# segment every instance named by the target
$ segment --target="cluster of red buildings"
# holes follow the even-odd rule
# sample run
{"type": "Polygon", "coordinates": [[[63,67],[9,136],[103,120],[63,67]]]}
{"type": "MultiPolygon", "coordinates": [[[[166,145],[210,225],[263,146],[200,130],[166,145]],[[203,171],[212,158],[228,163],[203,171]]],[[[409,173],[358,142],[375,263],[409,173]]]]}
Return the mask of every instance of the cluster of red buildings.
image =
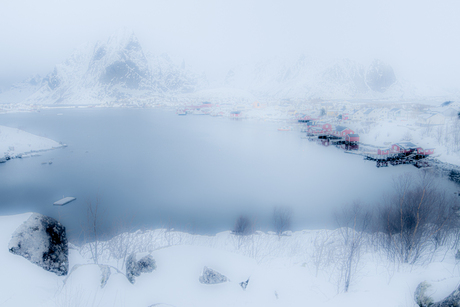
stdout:
{"type": "Polygon", "coordinates": [[[420,156],[426,156],[430,155],[434,153],[434,148],[424,149],[410,142],[399,142],[401,143],[396,143],[390,146],[392,147],[385,149],[378,149],[377,151],[377,155],[386,156],[388,156],[398,154],[403,154],[407,155],[413,153],[420,156]]]}
{"type": "Polygon", "coordinates": [[[311,121],[306,120],[307,126],[307,132],[312,135],[325,136],[343,140],[347,142],[354,143],[359,142],[359,135],[355,133],[352,129],[344,126],[337,126],[333,127],[330,123],[318,123],[311,121]]]}

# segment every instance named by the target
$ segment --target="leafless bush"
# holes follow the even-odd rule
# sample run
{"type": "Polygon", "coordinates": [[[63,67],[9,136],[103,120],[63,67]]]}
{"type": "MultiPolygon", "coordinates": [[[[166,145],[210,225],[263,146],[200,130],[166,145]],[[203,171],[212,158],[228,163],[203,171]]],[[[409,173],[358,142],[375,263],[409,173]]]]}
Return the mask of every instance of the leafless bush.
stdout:
{"type": "Polygon", "coordinates": [[[134,233],[132,233],[132,219],[121,219],[113,224],[112,238],[107,243],[107,247],[110,253],[110,256],[117,260],[117,268],[122,270],[128,256],[135,251],[137,239],[134,233]]]}
{"type": "Polygon", "coordinates": [[[439,145],[440,144],[441,146],[442,142],[444,136],[445,126],[443,125],[441,125],[436,128],[436,130],[435,137],[439,145]]]}
{"type": "Polygon", "coordinates": [[[242,246],[244,242],[248,240],[248,236],[252,235],[254,232],[254,223],[248,216],[240,215],[237,219],[233,228],[232,232],[237,238],[237,247],[238,249],[242,246]]]}
{"type": "Polygon", "coordinates": [[[406,131],[403,136],[402,135],[401,141],[412,141],[412,137],[413,138],[411,133],[408,131],[406,131]]]}
{"type": "Polygon", "coordinates": [[[344,291],[347,292],[348,290],[358,266],[361,254],[361,249],[365,241],[365,237],[369,228],[371,220],[371,216],[370,212],[364,209],[358,202],[354,202],[351,206],[344,208],[341,213],[336,214],[336,220],[339,227],[338,230],[342,236],[344,244],[343,245],[343,250],[341,260],[341,272],[339,281],[343,281],[344,291]]]}
{"type": "Polygon", "coordinates": [[[334,239],[335,231],[334,232],[327,230],[323,230],[318,232],[314,239],[313,243],[313,247],[311,257],[312,262],[315,267],[315,277],[317,277],[320,270],[327,266],[334,261],[335,257],[336,247],[334,239]]]}
{"type": "Polygon", "coordinates": [[[240,215],[237,219],[234,226],[232,233],[236,235],[242,236],[249,235],[253,233],[254,233],[254,224],[252,220],[248,217],[243,215],[240,215]]]}
{"type": "Polygon", "coordinates": [[[274,208],[273,215],[273,223],[275,230],[275,231],[279,238],[280,238],[283,233],[288,230],[290,230],[291,226],[292,209],[290,207],[284,206],[278,206],[274,208]]]}
{"type": "Polygon", "coordinates": [[[435,251],[438,247],[446,243],[448,237],[452,234],[456,224],[458,224],[458,220],[453,203],[448,199],[445,193],[440,191],[435,185],[434,178],[425,173],[418,180],[412,176],[407,175],[401,176],[395,181],[395,194],[388,198],[388,199],[382,208],[378,217],[378,221],[382,235],[380,243],[391,259],[404,263],[415,263],[423,256],[435,251]]]}
{"type": "Polygon", "coordinates": [[[104,240],[104,236],[107,232],[106,225],[106,220],[107,216],[106,211],[101,205],[101,201],[99,195],[97,195],[94,201],[89,198],[86,200],[87,210],[86,217],[86,221],[82,225],[82,230],[86,244],[90,251],[91,257],[95,264],[98,264],[100,258],[103,254],[106,247],[104,240]]]}

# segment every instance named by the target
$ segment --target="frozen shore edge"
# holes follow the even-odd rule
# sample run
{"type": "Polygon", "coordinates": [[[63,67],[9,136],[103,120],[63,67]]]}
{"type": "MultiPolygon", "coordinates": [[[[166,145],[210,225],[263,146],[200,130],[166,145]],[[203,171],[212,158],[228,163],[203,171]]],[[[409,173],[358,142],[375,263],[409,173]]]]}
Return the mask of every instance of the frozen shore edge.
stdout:
{"type": "Polygon", "coordinates": [[[4,156],[0,158],[0,163],[4,163],[9,160],[15,159],[19,159],[37,156],[39,156],[39,154],[37,153],[44,152],[45,152],[57,149],[64,148],[68,146],[67,144],[61,144],[60,146],[54,147],[53,147],[46,149],[33,150],[26,152],[19,153],[9,156],[11,155],[4,155],[4,156]]]}

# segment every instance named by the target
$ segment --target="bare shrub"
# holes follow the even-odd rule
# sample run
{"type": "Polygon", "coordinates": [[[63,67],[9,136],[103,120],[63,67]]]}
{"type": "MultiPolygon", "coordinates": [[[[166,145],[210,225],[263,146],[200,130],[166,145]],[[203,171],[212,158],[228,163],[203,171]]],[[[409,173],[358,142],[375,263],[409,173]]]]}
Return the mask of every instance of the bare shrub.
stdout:
{"type": "Polygon", "coordinates": [[[347,292],[350,286],[353,277],[358,267],[361,253],[361,248],[365,241],[366,232],[369,228],[371,220],[371,216],[370,212],[364,209],[358,202],[354,202],[351,206],[344,208],[341,213],[336,214],[336,220],[339,227],[338,231],[342,236],[344,244],[343,245],[343,251],[341,259],[341,271],[339,282],[343,281],[344,291],[347,292]]]}
{"type": "Polygon", "coordinates": [[[445,126],[443,125],[441,125],[436,128],[436,130],[435,137],[439,145],[440,144],[441,146],[442,142],[444,136],[445,126]]]}
{"type": "Polygon", "coordinates": [[[275,231],[279,238],[280,238],[282,234],[286,231],[291,229],[291,224],[292,210],[290,207],[284,206],[278,206],[274,208],[273,215],[273,224],[275,231]]]}
{"type": "Polygon", "coordinates": [[[130,219],[121,219],[113,224],[113,229],[112,233],[113,237],[107,243],[107,247],[110,253],[111,257],[117,260],[117,268],[123,269],[127,258],[131,253],[135,252],[137,239],[135,234],[133,233],[132,224],[132,218],[130,219]]]}
{"type": "Polygon", "coordinates": [[[106,211],[101,205],[101,201],[99,195],[97,195],[94,201],[89,198],[86,200],[87,210],[86,217],[86,221],[82,225],[82,230],[87,248],[90,250],[91,258],[95,264],[99,264],[99,258],[103,255],[106,245],[103,240],[104,236],[107,232],[106,225],[106,220],[107,216],[106,211]]]}
{"type": "Polygon", "coordinates": [[[254,233],[254,221],[247,216],[241,215],[237,218],[233,229],[232,232],[237,238],[237,248],[239,249],[248,238],[246,238],[254,233]]]}
{"type": "Polygon", "coordinates": [[[401,141],[412,141],[412,137],[413,138],[411,133],[408,131],[406,131],[403,136],[402,135],[401,141]]]}
{"type": "Polygon", "coordinates": [[[413,176],[407,175],[400,176],[395,182],[395,194],[389,197],[380,212],[378,219],[380,225],[381,237],[381,244],[389,257],[394,260],[404,263],[408,263],[412,264],[418,261],[423,256],[435,251],[439,246],[443,245],[452,233],[458,218],[454,211],[455,209],[451,201],[450,202],[445,193],[438,190],[435,185],[434,178],[425,173],[417,180],[413,176]]]}
{"type": "Polygon", "coordinates": [[[237,219],[234,226],[232,233],[236,235],[242,236],[249,235],[253,233],[254,233],[254,224],[253,222],[248,216],[240,215],[237,219]]]}
{"type": "Polygon", "coordinates": [[[336,248],[335,236],[335,231],[322,230],[317,233],[314,239],[313,243],[313,247],[311,255],[311,260],[315,268],[315,277],[318,277],[319,271],[334,261],[335,257],[336,248]]]}

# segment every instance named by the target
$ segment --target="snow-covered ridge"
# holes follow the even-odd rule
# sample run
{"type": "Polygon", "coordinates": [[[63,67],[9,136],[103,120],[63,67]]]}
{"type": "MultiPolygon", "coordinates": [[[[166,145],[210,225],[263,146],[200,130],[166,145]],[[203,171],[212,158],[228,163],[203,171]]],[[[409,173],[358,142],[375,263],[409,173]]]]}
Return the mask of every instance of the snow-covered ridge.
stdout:
{"type": "Polygon", "coordinates": [[[280,99],[293,98],[314,99],[312,98],[335,99],[399,97],[405,94],[391,66],[388,64],[376,59],[367,67],[360,63],[349,59],[341,59],[330,62],[323,62],[305,55],[301,55],[295,60],[275,58],[252,65],[243,65],[230,70],[225,77],[225,85],[252,90],[256,93],[280,99]]]}
{"type": "Polygon", "coordinates": [[[394,264],[370,245],[362,250],[353,282],[348,293],[342,292],[339,285],[344,282],[341,267],[345,248],[340,230],[308,230],[290,233],[280,237],[272,233],[259,232],[241,239],[228,231],[212,236],[193,235],[178,231],[161,229],[122,234],[106,242],[101,242],[104,252],[97,265],[92,263],[88,245],[78,246],[70,244],[69,254],[70,273],[66,276],[58,276],[41,268],[22,257],[10,253],[6,247],[14,232],[31,214],[0,217],[0,264],[2,275],[0,279],[0,302],[5,306],[91,306],[91,302],[97,302],[98,306],[261,306],[305,306],[306,302],[314,306],[414,306],[414,293],[418,284],[425,280],[434,287],[429,294],[437,301],[445,297],[456,288],[458,281],[454,251],[450,250],[437,253],[430,264],[394,264]],[[134,284],[130,283],[124,273],[123,252],[153,255],[156,265],[155,271],[137,276],[134,284]],[[217,284],[203,284],[199,280],[205,266],[226,276],[228,281],[217,284]],[[240,283],[249,281],[244,289],[240,283]]]}
{"type": "Polygon", "coordinates": [[[204,74],[186,69],[185,62],[179,65],[173,62],[167,54],[153,54],[144,50],[140,42],[132,31],[123,29],[108,38],[93,44],[85,44],[77,48],[65,62],[59,63],[46,77],[35,76],[15,85],[9,90],[0,93],[0,103],[55,104],[81,105],[90,104],[134,103],[142,100],[151,102],[160,99],[199,99],[195,92],[203,90],[216,92],[225,89],[218,95],[230,102],[239,102],[228,89],[233,89],[237,92],[246,92],[256,100],[275,99],[279,101],[287,99],[408,99],[444,95],[458,95],[458,91],[454,93],[449,91],[428,86],[416,86],[395,73],[391,64],[375,59],[369,66],[347,58],[326,62],[303,54],[296,58],[287,59],[278,57],[253,63],[242,63],[222,73],[222,77],[208,80],[204,74]]]}
{"type": "Polygon", "coordinates": [[[0,159],[3,159],[3,157],[7,157],[12,158],[24,156],[31,153],[35,153],[41,151],[49,150],[66,146],[62,144],[47,138],[35,135],[16,128],[12,128],[4,126],[0,126],[0,159]]]}
{"type": "Polygon", "coordinates": [[[168,93],[180,93],[194,91],[197,84],[195,76],[184,68],[179,68],[166,56],[150,57],[150,63],[144,52],[140,43],[132,31],[124,29],[119,31],[104,41],[97,42],[95,45],[85,44],[77,48],[67,60],[58,64],[45,78],[35,77],[35,85],[27,81],[14,86],[13,90],[0,94],[0,102],[5,103],[21,102],[31,104],[66,104],[75,105],[108,103],[124,101],[135,99],[143,99],[157,95],[168,93]]]}

